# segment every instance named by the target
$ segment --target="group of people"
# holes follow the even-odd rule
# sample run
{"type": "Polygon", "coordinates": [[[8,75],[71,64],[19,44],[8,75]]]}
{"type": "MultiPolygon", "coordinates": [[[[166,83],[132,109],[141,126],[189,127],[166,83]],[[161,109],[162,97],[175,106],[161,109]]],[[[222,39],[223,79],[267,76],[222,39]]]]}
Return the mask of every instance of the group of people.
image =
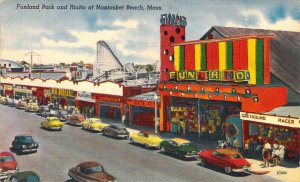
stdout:
{"type": "Polygon", "coordinates": [[[270,166],[270,161],[272,161],[272,163],[274,166],[279,165],[281,160],[283,160],[284,156],[284,147],[283,145],[274,143],[272,146],[267,141],[267,144],[266,142],[262,151],[263,165],[265,166],[263,167],[270,166]]]}

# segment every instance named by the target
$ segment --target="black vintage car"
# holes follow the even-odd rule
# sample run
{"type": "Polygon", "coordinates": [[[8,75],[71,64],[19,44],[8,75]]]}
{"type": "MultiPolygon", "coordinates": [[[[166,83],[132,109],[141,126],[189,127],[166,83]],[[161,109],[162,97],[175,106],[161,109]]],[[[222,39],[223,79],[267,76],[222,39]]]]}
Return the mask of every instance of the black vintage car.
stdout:
{"type": "Polygon", "coordinates": [[[38,111],[37,109],[36,114],[42,116],[43,117],[47,117],[50,111],[49,107],[46,105],[41,105],[40,107],[39,105],[38,111]]]}
{"type": "Polygon", "coordinates": [[[121,138],[127,138],[129,137],[129,133],[125,127],[123,126],[119,126],[114,124],[110,124],[110,125],[102,129],[102,131],[103,135],[112,136],[112,137],[121,138]]]}
{"type": "Polygon", "coordinates": [[[38,142],[35,141],[31,136],[27,135],[17,135],[19,136],[15,136],[14,141],[12,143],[12,150],[19,154],[26,152],[37,152],[38,146],[39,146],[38,142]]]}
{"type": "Polygon", "coordinates": [[[57,117],[60,121],[65,122],[69,116],[69,114],[67,110],[54,110],[50,109],[48,117],[57,117]]]}
{"type": "Polygon", "coordinates": [[[10,182],[40,182],[40,178],[35,172],[31,171],[21,171],[23,172],[18,172],[12,175],[9,179],[10,182]]]}

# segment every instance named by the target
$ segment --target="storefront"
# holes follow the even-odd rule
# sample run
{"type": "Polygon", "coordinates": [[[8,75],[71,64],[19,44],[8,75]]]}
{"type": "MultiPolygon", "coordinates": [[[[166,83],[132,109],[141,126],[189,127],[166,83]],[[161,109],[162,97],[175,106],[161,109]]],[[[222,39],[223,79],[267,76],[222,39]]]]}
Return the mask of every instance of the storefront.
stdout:
{"type": "Polygon", "coordinates": [[[129,117],[129,124],[139,125],[140,126],[144,126],[155,127],[155,98],[158,100],[156,100],[157,104],[156,106],[157,112],[157,116],[159,116],[159,108],[160,104],[159,97],[155,97],[156,92],[150,92],[139,95],[138,95],[128,98],[127,102],[129,109],[129,113],[128,111],[129,117]]]}
{"type": "Polygon", "coordinates": [[[96,101],[98,104],[99,113],[100,117],[107,118],[109,118],[117,121],[121,121],[122,117],[122,113],[121,112],[123,104],[122,103],[122,97],[110,95],[100,95],[95,97],[98,99],[96,101]]]}
{"type": "Polygon", "coordinates": [[[15,99],[37,99],[35,98],[37,97],[33,96],[33,89],[32,91],[31,87],[23,86],[16,86],[14,89],[14,95],[15,99]]]}
{"type": "Polygon", "coordinates": [[[241,112],[240,117],[243,123],[243,150],[249,149],[248,147],[250,143],[253,147],[254,151],[252,151],[252,155],[260,155],[263,147],[265,143],[270,143],[271,145],[275,144],[284,146],[285,152],[285,159],[295,159],[299,160],[300,148],[300,117],[283,116],[264,114],[241,112]]]}
{"type": "Polygon", "coordinates": [[[96,103],[95,99],[92,98],[92,93],[88,92],[79,91],[77,92],[76,103],[76,107],[79,109],[80,113],[86,115],[88,117],[94,117],[95,115],[95,103],[96,103]]]}
{"type": "Polygon", "coordinates": [[[69,107],[75,106],[75,91],[74,91],[70,89],[66,89],[52,88],[52,102],[55,108],[66,109],[69,107]]]}
{"type": "Polygon", "coordinates": [[[161,42],[160,58],[161,62],[161,75],[160,82],[158,86],[158,93],[160,96],[160,131],[176,132],[185,135],[191,135],[196,137],[214,140],[226,139],[225,137],[230,135],[233,140],[235,136],[241,138],[242,129],[236,130],[241,124],[240,120],[233,116],[238,115],[240,111],[249,112],[266,112],[286,104],[287,88],[284,86],[270,85],[270,54],[269,50],[270,40],[274,37],[271,35],[254,35],[238,36],[214,39],[186,41],[184,40],[186,23],[181,25],[177,24],[167,16],[162,15],[160,28],[161,42]]]}
{"type": "Polygon", "coordinates": [[[240,103],[229,102],[219,101],[210,101],[193,98],[172,97],[171,100],[170,106],[168,110],[168,118],[167,119],[171,121],[171,131],[173,132],[195,136],[199,136],[203,138],[210,139],[223,139],[225,136],[225,118],[231,114],[235,114],[240,112],[241,107],[240,103]]]}
{"type": "Polygon", "coordinates": [[[13,98],[13,89],[12,85],[3,85],[3,93],[5,96],[9,96],[9,97],[13,98]]]}

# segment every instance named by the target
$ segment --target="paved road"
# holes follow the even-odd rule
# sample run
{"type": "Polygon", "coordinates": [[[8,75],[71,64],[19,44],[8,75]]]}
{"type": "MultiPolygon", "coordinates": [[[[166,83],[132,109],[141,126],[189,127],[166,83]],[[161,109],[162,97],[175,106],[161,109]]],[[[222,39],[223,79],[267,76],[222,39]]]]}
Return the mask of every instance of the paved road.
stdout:
{"type": "Polygon", "coordinates": [[[126,181],[173,181],[262,181],[268,181],[275,180],[266,176],[248,175],[228,175],[219,170],[212,167],[203,167],[199,166],[197,161],[182,161],[170,156],[161,154],[156,150],[149,150],[139,146],[129,144],[128,140],[117,140],[100,135],[102,134],[85,131],[78,127],[65,125],[62,131],[48,131],[40,128],[40,122],[43,118],[32,113],[28,113],[8,106],[0,105],[0,151],[8,151],[15,135],[24,134],[30,134],[41,144],[37,153],[25,155],[16,156],[17,161],[19,162],[20,170],[31,170],[35,171],[39,174],[43,181],[55,182],[66,181],[70,180],[67,174],[69,169],[80,162],[92,160],[101,162],[107,171],[117,178],[119,182],[126,181]]]}

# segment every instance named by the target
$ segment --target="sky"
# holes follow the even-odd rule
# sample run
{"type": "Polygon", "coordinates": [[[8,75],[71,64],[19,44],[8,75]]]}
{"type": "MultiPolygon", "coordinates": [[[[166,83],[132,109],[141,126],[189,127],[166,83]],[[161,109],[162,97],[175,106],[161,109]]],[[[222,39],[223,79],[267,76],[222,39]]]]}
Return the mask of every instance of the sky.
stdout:
{"type": "Polygon", "coordinates": [[[156,62],[160,57],[160,35],[159,31],[160,25],[160,15],[166,13],[178,14],[187,18],[186,36],[186,40],[194,40],[198,39],[213,26],[222,26],[256,28],[263,29],[294,31],[300,32],[300,0],[195,0],[50,0],[0,0],[0,58],[18,61],[24,60],[30,62],[30,52],[34,52],[33,63],[47,64],[64,62],[69,63],[82,61],[86,63],[92,63],[96,61],[96,43],[100,40],[104,40],[123,64],[133,62],[136,64],[151,64],[156,62]],[[101,6],[124,6],[125,10],[112,10],[96,9],[96,5],[101,6]],[[147,10],[148,5],[162,8],[160,10],[147,10]],[[23,9],[20,7],[34,6],[39,6],[39,9],[23,9]],[[69,9],[73,5],[82,7],[79,9],[69,9]],[[54,9],[46,9],[41,7],[52,7],[53,4],[54,9]],[[68,9],[58,9],[57,6],[65,7],[68,9]],[[144,7],[144,10],[138,10],[140,6],[144,7]],[[126,8],[131,6],[131,10],[126,8]]]}

